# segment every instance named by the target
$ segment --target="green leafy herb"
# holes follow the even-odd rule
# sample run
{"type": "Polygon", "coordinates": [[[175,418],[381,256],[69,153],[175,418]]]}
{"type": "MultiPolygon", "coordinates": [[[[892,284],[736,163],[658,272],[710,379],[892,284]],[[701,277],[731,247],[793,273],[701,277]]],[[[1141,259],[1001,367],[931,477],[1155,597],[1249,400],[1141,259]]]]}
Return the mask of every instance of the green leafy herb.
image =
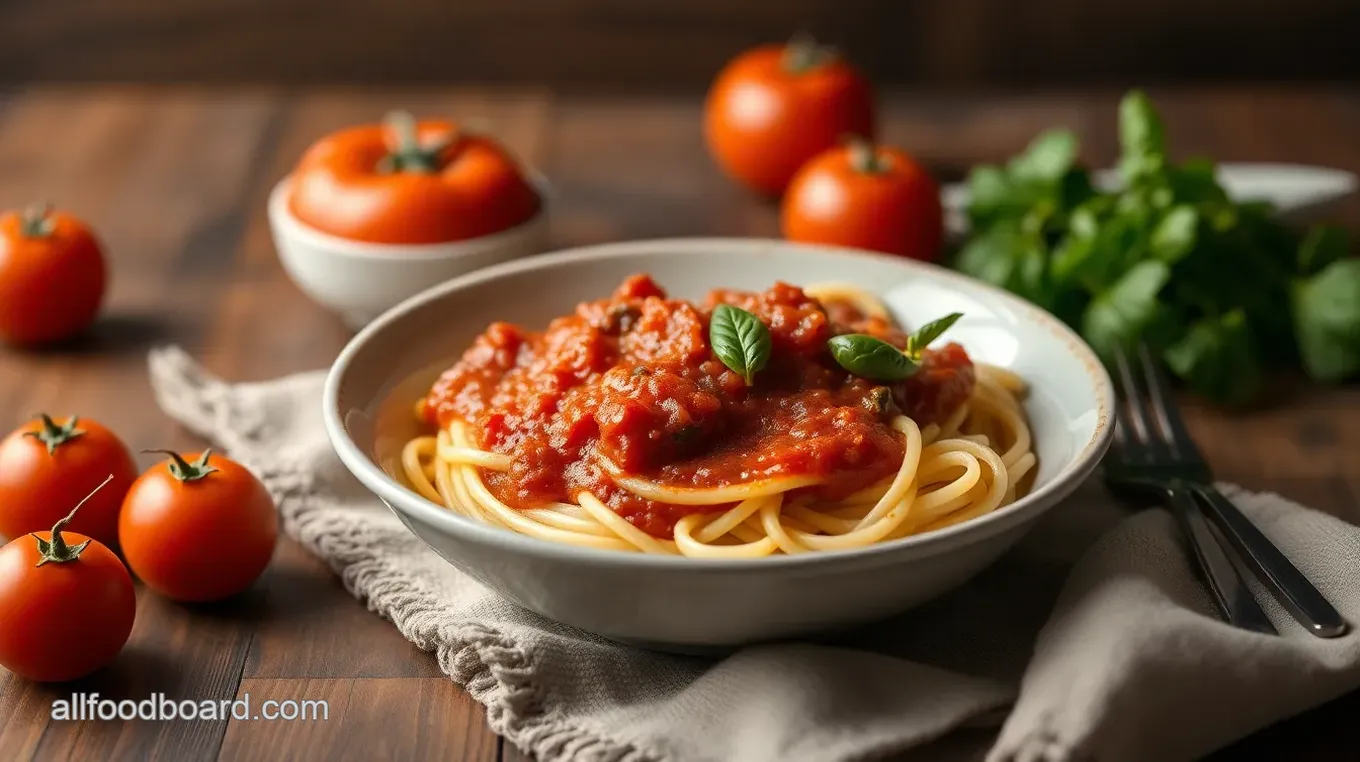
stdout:
{"type": "Polygon", "coordinates": [[[919,365],[896,347],[878,338],[865,334],[844,334],[829,339],[828,346],[835,360],[846,370],[859,377],[877,381],[892,382],[908,378],[919,369],[919,365]]]}
{"type": "Polygon", "coordinates": [[[1169,368],[1186,382],[1196,393],[1227,403],[1242,403],[1252,398],[1260,388],[1261,368],[1243,310],[1235,310],[1217,318],[1203,318],[1192,325],[1187,333],[1165,350],[1164,358],[1169,368]]]}
{"type": "Polygon", "coordinates": [[[1075,166],[1077,141],[1071,132],[1051,129],[1037,137],[1024,152],[1013,159],[1004,167],[983,164],[973,169],[968,180],[970,199],[969,215],[975,228],[981,228],[1000,220],[1025,219],[1025,229],[1031,232],[1040,232],[1047,229],[1051,222],[1059,220],[1065,209],[1080,203],[1094,194],[1088,175],[1075,166]]]}
{"type": "Polygon", "coordinates": [[[905,353],[914,357],[919,357],[921,351],[927,347],[942,335],[964,315],[956,312],[926,324],[921,327],[912,335],[908,339],[905,353]]]}
{"type": "Polygon", "coordinates": [[[853,375],[872,380],[890,382],[903,380],[916,373],[923,361],[923,350],[942,335],[962,317],[962,313],[952,313],[924,325],[908,338],[906,349],[902,350],[878,338],[864,334],[849,334],[833,337],[827,344],[836,362],[853,375]]]}
{"type": "Polygon", "coordinates": [[[1009,176],[1023,180],[1029,180],[1047,183],[1060,180],[1075,161],[1077,152],[1077,140],[1074,134],[1065,130],[1049,130],[1039,135],[1029,146],[1025,152],[1012,159],[1007,168],[1009,176]]]}
{"type": "Polygon", "coordinates": [[[1300,353],[1304,367],[1312,377],[1324,381],[1338,382],[1360,374],[1360,259],[1351,258],[1334,262],[1312,277],[1296,283],[1293,290],[1293,309],[1300,353]]]}
{"type": "Polygon", "coordinates": [[[768,329],[761,320],[750,312],[731,305],[721,304],[714,309],[710,323],[710,343],[715,354],[732,371],[742,376],[748,386],[753,384],[754,375],[766,366],[772,351],[772,343],[768,329]]]}
{"type": "Polygon", "coordinates": [[[1185,204],[1174,208],[1164,216],[1151,233],[1150,248],[1154,256],[1168,263],[1175,263],[1193,251],[1196,242],[1199,214],[1194,206],[1185,204]]]}
{"type": "Polygon", "coordinates": [[[1167,168],[1167,178],[1170,189],[1176,199],[1193,204],[1207,204],[1222,205],[1231,208],[1227,194],[1218,183],[1213,162],[1203,158],[1189,159],[1180,166],[1167,168]]]}
{"type": "Polygon", "coordinates": [[[1318,226],[1308,233],[1298,248],[1297,268],[1300,274],[1309,275],[1316,273],[1333,263],[1346,257],[1348,252],[1348,237],[1345,230],[1334,226],[1318,226]]]}
{"type": "Polygon", "coordinates": [[[1096,352],[1106,358],[1112,357],[1116,349],[1126,349],[1132,346],[1153,327],[1162,313],[1158,295],[1171,276],[1167,264],[1157,261],[1145,261],[1131,269],[1112,286],[1094,300],[1086,312],[1083,324],[1083,333],[1096,352]]]}
{"type": "Polygon", "coordinates": [[[1120,164],[1120,170],[1125,182],[1132,186],[1138,181],[1161,171],[1165,163],[1165,141],[1163,124],[1148,98],[1140,91],[1135,90],[1127,94],[1122,100],[1119,111],[1119,123],[1120,141],[1123,154],[1120,164]]]}
{"type": "Polygon", "coordinates": [[[984,281],[1017,293],[1046,308],[1054,308],[1047,264],[1047,250],[1039,234],[1024,233],[1009,225],[999,225],[987,234],[973,240],[961,251],[955,264],[958,269],[984,281]]]}
{"type": "Polygon", "coordinates": [[[1119,105],[1120,171],[1123,187],[1109,192],[1094,190],[1089,174],[1077,163],[1078,146],[1069,131],[1047,130],[1007,164],[977,166],[969,176],[971,233],[952,260],[955,268],[1031,300],[1076,328],[1107,360],[1115,349],[1144,340],[1189,387],[1215,401],[1244,402],[1260,389],[1265,368],[1300,366],[1317,381],[1337,381],[1360,376],[1360,265],[1348,257],[1345,232],[1324,226],[1302,234],[1287,226],[1266,203],[1233,201],[1220,185],[1213,162],[1198,158],[1178,164],[1169,161],[1164,126],[1148,97],[1132,90],[1119,105]]]}

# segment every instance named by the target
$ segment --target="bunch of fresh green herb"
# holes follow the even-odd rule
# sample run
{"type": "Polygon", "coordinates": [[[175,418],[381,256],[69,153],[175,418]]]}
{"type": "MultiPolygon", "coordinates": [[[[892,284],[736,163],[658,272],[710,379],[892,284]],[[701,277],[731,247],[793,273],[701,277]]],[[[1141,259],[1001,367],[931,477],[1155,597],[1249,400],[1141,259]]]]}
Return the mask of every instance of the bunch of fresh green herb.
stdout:
{"type": "Polygon", "coordinates": [[[1337,382],[1360,374],[1360,259],[1348,258],[1345,231],[1325,226],[1298,232],[1277,219],[1267,205],[1232,202],[1216,180],[1213,163],[1198,159],[1174,165],[1167,157],[1163,125],[1148,98],[1136,90],[1124,97],[1119,114],[1122,189],[1108,194],[1095,188],[1087,171],[1077,164],[1077,140],[1069,131],[1045,131],[1005,166],[979,166],[970,174],[970,235],[954,258],[956,269],[1014,292],[1051,311],[1079,331],[1103,358],[1142,339],[1148,342],[1176,375],[1201,395],[1223,403],[1245,402],[1257,395],[1265,369],[1300,365],[1316,381],[1337,382]]]}

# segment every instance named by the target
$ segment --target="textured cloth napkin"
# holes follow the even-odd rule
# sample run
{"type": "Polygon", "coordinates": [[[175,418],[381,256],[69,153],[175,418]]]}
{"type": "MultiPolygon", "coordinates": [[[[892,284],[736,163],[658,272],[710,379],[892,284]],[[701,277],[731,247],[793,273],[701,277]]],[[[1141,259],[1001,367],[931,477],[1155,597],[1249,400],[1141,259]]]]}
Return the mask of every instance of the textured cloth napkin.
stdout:
{"type": "MultiPolygon", "coordinates": [[[[1360,636],[1321,641],[1306,634],[1267,596],[1259,594],[1282,637],[1240,631],[1221,622],[1189,565],[1172,518],[1161,510],[1121,513],[1096,485],[1088,485],[1043,520],[1012,553],[961,589],[899,618],[819,641],[755,646],[720,659],[674,656],[628,648],[544,619],[504,600],[442,561],[345,470],[327,441],[321,419],[322,372],[311,372],[265,383],[228,384],[211,376],[178,349],[163,349],[150,356],[151,379],[162,409],[257,472],[277,498],[285,531],[332,566],[352,593],[437,659],[442,669],[486,707],[491,728],[539,759],[682,762],[786,760],[790,762],[874,759],[904,752],[907,759],[986,759],[990,762],[1187,760],[1360,686],[1360,636]]],[[[1225,488],[1351,621],[1360,623],[1360,529],[1281,498],[1225,488]]]]}

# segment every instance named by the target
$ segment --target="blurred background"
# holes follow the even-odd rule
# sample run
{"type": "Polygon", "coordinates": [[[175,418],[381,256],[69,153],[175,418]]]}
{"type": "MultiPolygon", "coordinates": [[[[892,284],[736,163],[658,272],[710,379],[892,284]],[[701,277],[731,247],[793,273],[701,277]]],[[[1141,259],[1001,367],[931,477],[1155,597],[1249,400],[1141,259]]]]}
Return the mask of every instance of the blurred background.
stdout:
{"type": "Polygon", "coordinates": [[[282,84],[286,85],[464,83],[545,86],[560,90],[682,92],[701,90],[726,60],[750,44],[782,40],[800,28],[841,47],[880,85],[951,89],[1003,89],[1071,85],[1147,85],[1237,81],[1360,81],[1356,39],[1360,31],[1360,3],[1355,0],[739,0],[191,0],[0,0],[4,31],[0,35],[0,86],[26,83],[106,81],[282,84]]]}

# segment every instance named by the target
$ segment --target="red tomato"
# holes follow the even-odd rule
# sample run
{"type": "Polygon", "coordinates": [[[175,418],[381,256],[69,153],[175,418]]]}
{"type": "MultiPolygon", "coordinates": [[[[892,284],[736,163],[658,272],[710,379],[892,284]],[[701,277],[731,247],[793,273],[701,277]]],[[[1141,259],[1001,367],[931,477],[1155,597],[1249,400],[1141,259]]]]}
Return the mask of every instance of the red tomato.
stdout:
{"type": "Polygon", "coordinates": [[[28,345],[51,343],[72,337],[87,328],[98,314],[106,289],[106,266],[101,248],[88,226],[65,212],[52,212],[44,207],[35,207],[23,212],[11,211],[0,214],[0,341],[28,345]]]}
{"type": "Polygon", "coordinates": [[[130,568],[148,587],[169,598],[184,602],[202,602],[224,599],[244,591],[261,575],[271,559],[277,540],[277,519],[274,501],[262,484],[243,465],[207,451],[194,457],[170,454],[170,460],[146,471],[128,491],[120,519],[119,532],[124,556],[130,568]]]}
{"type": "Polygon", "coordinates": [[[787,44],[756,47],[733,60],[719,74],[708,93],[705,109],[705,133],[708,147],[722,169],[732,178],[761,193],[773,196],[781,194],[800,166],[850,133],[872,137],[875,129],[875,109],[871,90],[865,78],[833,51],[806,40],[796,40],[787,44]]]}
{"type": "Polygon", "coordinates": [[[106,546],[81,534],[65,531],[69,516],[56,522],[51,530],[15,539],[0,549],[0,631],[0,665],[27,679],[43,682],[62,682],[80,678],[110,663],[126,644],[135,620],[136,598],[132,580],[122,563],[106,546]]]}
{"type": "Polygon", "coordinates": [[[857,141],[826,151],[806,164],[796,175],[782,203],[781,224],[784,236],[790,240],[862,248],[934,262],[940,255],[943,236],[943,215],[937,183],[911,157],[899,150],[857,141]]]}
{"type": "Polygon", "coordinates": [[[352,240],[391,244],[421,244],[459,241],[496,233],[525,223],[538,212],[541,201],[508,152],[490,137],[460,132],[455,124],[445,121],[415,122],[408,114],[393,114],[384,125],[367,125],[346,129],[322,138],[306,152],[293,174],[289,209],[300,221],[320,231],[352,240]]]}
{"type": "Polygon", "coordinates": [[[113,480],[90,499],[70,525],[71,530],[113,546],[117,545],[118,515],[124,496],[138,474],[137,464],[128,449],[116,435],[95,420],[72,417],[60,423],[43,414],[39,419],[22,426],[0,442],[0,535],[13,538],[52,527],[64,514],[65,506],[73,505],[106,475],[113,474],[113,480]]]}

